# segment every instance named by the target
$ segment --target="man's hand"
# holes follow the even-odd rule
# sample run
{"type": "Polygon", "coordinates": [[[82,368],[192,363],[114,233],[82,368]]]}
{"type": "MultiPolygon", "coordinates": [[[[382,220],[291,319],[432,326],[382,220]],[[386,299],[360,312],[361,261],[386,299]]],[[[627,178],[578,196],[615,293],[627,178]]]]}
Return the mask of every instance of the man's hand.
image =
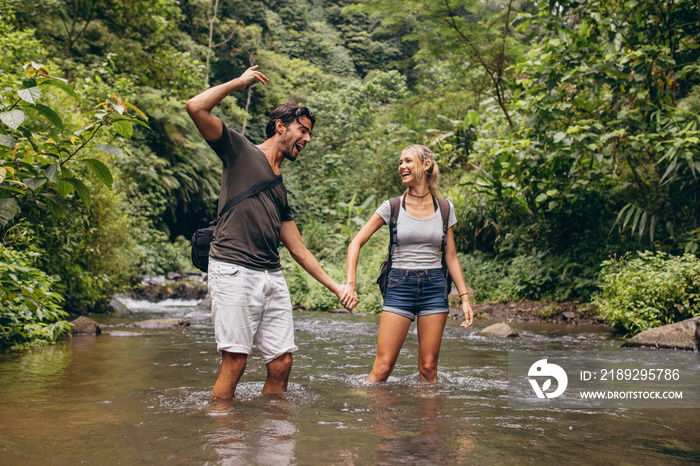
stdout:
{"type": "Polygon", "coordinates": [[[223,126],[219,118],[211,114],[212,109],[233,92],[244,89],[249,85],[255,81],[259,81],[264,85],[268,82],[268,78],[258,70],[256,65],[247,69],[239,78],[235,78],[225,83],[218,85],[206,90],[189,100],[186,105],[187,112],[206,141],[213,142],[217,141],[221,138],[223,126]]]}
{"type": "Polygon", "coordinates": [[[360,299],[354,289],[354,284],[347,284],[344,286],[339,284],[336,293],[341,303],[346,309],[351,310],[356,306],[360,299]]]}
{"type": "Polygon", "coordinates": [[[254,65],[246,70],[238,79],[242,82],[244,88],[252,83],[257,80],[264,85],[270,80],[261,72],[257,71],[258,65],[254,65]]]}

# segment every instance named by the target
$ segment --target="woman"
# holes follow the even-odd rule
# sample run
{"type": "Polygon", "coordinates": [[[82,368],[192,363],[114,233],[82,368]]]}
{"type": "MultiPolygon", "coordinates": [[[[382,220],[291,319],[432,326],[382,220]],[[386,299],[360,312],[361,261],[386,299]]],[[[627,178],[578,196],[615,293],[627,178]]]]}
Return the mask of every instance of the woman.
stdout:
{"type": "MultiPolygon", "coordinates": [[[[443,221],[438,202],[439,174],[433,153],[427,147],[420,145],[410,145],[401,152],[398,171],[404,185],[408,188],[400,200],[400,212],[397,218],[397,241],[392,260],[392,267],[382,309],[376,358],[368,382],[385,381],[392,372],[411,323],[416,317],[419,343],[419,372],[422,381],[433,383],[437,382],[437,365],[442,336],[449,310],[445,282],[442,271],[440,252],[443,235],[443,221]]],[[[341,302],[349,302],[355,291],[357,265],[360,249],[378,229],[389,222],[391,214],[390,201],[385,201],[377,210],[352,241],[348,249],[347,264],[347,283],[341,302]]],[[[447,267],[461,298],[465,320],[460,326],[469,327],[473,322],[473,314],[454,243],[453,226],[456,222],[453,205],[449,202],[450,210],[445,251],[447,267]]]]}

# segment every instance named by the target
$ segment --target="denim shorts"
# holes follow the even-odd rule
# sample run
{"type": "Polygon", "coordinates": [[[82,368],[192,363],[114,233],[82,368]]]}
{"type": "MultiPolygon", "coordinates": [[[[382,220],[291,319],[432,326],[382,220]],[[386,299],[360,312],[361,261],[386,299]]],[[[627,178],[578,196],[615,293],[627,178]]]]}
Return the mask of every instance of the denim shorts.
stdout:
{"type": "Polygon", "coordinates": [[[411,270],[391,269],[389,276],[387,289],[382,310],[398,314],[410,318],[412,322],[416,317],[449,312],[448,302],[445,291],[446,283],[441,269],[419,270],[411,270]]]}
{"type": "Polygon", "coordinates": [[[208,286],[212,301],[212,317],[218,351],[249,354],[254,343],[266,364],[285,354],[296,351],[291,301],[287,285],[281,271],[259,271],[209,258],[208,286]]]}

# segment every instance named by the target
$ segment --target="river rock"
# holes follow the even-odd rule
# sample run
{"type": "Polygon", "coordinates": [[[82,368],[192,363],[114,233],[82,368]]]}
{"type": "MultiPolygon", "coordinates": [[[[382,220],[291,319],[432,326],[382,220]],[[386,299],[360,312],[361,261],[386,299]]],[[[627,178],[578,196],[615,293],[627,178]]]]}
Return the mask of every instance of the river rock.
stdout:
{"type": "Polygon", "coordinates": [[[166,280],[165,276],[160,275],[158,276],[144,276],[141,282],[141,285],[145,286],[156,285],[164,285],[166,284],[166,280]]]}
{"type": "Polygon", "coordinates": [[[184,280],[190,280],[202,282],[206,282],[207,273],[203,272],[187,270],[181,270],[177,272],[184,276],[184,280]]]}
{"type": "Polygon", "coordinates": [[[184,278],[183,274],[182,274],[178,272],[168,272],[165,276],[166,280],[171,281],[173,281],[180,280],[184,278]]]}
{"type": "Polygon", "coordinates": [[[700,339],[700,316],[690,319],[641,332],[633,337],[622,345],[624,347],[636,347],[640,346],[656,348],[675,349],[698,351],[700,339]]]}
{"type": "Polygon", "coordinates": [[[113,296],[108,305],[110,312],[119,315],[126,315],[131,314],[131,310],[123,303],[123,296],[116,295],[113,296]]]}
{"type": "Polygon", "coordinates": [[[193,300],[202,299],[206,296],[208,291],[206,283],[200,281],[186,280],[180,280],[164,283],[166,284],[158,284],[140,285],[134,288],[131,294],[135,299],[141,299],[153,302],[159,302],[168,299],[172,299],[193,300]]]}
{"type": "Polygon", "coordinates": [[[198,304],[199,307],[208,308],[206,309],[211,309],[212,305],[212,301],[211,297],[206,297],[199,303],[198,304]]]}
{"type": "Polygon", "coordinates": [[[71,331],[71,336],[86,336],[97,335],[101,333],[101,330],[98,323],[84,316],[81,316],[70,322],[72,324],[71,331]]]}
{"type": "Polygon", "coordinates": [[[485,328],[477,333],[477,335],[481,336],[502,338],[511,337],[518,337],[518,332],[511,327],[507,323],[503,322],[502,323],[498,323],[485,328]]]}
{"type": "Polygon", "coordinates": [[[131,326],[141,328],[150,328],[148,329],[157,328],[184,327],[191,325],[188,320],[180,318],[171,318],[167,319],[154,319],[137,322],[128,326],[131,326]]]}

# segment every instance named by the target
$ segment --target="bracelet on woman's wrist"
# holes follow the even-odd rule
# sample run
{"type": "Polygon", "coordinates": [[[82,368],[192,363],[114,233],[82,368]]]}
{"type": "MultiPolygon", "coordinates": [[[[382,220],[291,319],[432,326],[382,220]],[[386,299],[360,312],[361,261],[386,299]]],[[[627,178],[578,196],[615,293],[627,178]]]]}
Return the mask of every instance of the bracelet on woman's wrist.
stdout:
{"type": "Polygon", "coordinates": [[[461,297],[465,295],[468,295],[468,291],[466,291],[464,292],[459,294],[459,297],[461,297]]]}

